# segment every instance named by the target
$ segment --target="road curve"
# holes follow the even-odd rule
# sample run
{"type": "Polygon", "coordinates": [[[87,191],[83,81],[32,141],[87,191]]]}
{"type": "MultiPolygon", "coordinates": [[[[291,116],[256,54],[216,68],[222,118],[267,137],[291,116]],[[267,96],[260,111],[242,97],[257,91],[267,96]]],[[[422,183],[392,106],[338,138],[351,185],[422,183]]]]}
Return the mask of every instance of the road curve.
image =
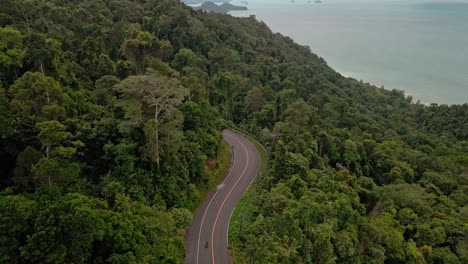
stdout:
{"type": "Polygon", "coordinates": [[[231,147],[233,154],[233,158],[230,170],[223,182],[218,185],[216,189],[211,192],[208,197],[197,210],[194,215],[191,225],[187,229],[185,240],[187,251],[185,262],[187,264],[227,264],[230,262],[228,248],[228,232],[229,222],[234,208],[239,201],[242,195],[251,183],[257,174],[260,168],[260,156],[254,144],[241,135],[231,130],[225,130],[223,133],[224,138],[231,147]]]}

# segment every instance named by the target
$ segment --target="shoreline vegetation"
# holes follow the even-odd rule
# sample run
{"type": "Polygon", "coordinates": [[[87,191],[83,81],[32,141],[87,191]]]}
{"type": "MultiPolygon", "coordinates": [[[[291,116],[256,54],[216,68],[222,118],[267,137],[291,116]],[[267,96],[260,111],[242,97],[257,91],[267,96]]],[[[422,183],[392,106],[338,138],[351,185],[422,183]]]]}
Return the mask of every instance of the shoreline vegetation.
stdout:
{"type": "Polygon", "coordinates": [[[467,224],[468,185],[466,174],[468,163],[468,105],[422,105],[398,90],[385,90],[341,75],[328,66],[326,61],[289,38],[271,31],[266,24],[252,17],[236,18],[229,15],[196,11],[177,0],[84,0],[80,1],[2,0],[0,8],[0,263],[183,263],[185,258],[184,235],[194,209],[200,204],[206,192],[226,169],[228,158],[221,130],[232,124],[253,137],[269,152],[269,164],[256,185],[257,191],[243,217],[242,232],[237,235],[235,244],[241,260],[257,264],[333,263],[468,263],[467,224]]]}

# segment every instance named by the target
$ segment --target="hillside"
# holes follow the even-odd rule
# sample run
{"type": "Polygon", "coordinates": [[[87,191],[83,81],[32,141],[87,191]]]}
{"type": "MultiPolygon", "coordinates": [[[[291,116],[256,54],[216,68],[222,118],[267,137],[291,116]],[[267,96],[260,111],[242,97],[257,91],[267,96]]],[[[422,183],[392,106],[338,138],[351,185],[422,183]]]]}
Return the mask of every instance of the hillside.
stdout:
{"type": "Polygon", "coordinates": [[[468,189],[466,174],[468,162],[468,105],[424,105],[414,102],[401,91],[383,89],[341,76],[310,50],[271,30],[253,17],[239,18],[194,10],[176,0],[2,0],[0,8],[0,263],[183,263],[185,254],[183,242],[185,229],[208,188],[212,187],[225,167],[227,151],[222,142],[221,130],[232,125],[256,137],[268,150],[271,157],[268,170],[259,183],[258,192],[246,211],[242,234],[233,234],[233,244],[240,263],[391,263],[468,263],[467,219],[468,189]]]}

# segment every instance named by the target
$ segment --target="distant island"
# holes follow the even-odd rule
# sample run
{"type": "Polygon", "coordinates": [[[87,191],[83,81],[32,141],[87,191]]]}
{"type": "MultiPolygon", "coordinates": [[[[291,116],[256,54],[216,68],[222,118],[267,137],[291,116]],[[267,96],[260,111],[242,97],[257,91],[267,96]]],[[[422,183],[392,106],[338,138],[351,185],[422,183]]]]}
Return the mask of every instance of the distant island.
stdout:
{"type": "Polygon", "coordinates": [[[248,8],[244,6],[238,6],[228,3],[223,3],[220,7],[229,11],[243,11],[248,10],[248,8]]]}
{"type": "Polygon", "coordinates": [[[226,13],[232,11],[243,11],[248,10],[247,7],[243,6],[236,6],[226,2],[220,5],[218,5],[212,2],[205,2],[200,6],[191,7],[195,10],[201,10],[209,12],[220,13],[226,13]]]}

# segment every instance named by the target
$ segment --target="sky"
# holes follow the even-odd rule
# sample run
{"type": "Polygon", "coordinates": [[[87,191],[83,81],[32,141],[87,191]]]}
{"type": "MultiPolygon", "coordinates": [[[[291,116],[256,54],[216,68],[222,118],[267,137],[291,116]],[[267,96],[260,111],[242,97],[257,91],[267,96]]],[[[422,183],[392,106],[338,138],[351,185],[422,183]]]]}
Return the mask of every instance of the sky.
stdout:
{"type": "MultiPolygon", "coordinates": [[[[321,0],[325,2],[336,3],[357,3],[374,2],[372,3],[379,2],[397,2],[418,3],[432,3],[436,2],[449,3],[468,3],[468,0],[321,0]]],[[[267,3],[276,2],[290,2],[287,0],[246,0],[249,2],[254,2],[258,3],[263,2],[267,3]]]]}

